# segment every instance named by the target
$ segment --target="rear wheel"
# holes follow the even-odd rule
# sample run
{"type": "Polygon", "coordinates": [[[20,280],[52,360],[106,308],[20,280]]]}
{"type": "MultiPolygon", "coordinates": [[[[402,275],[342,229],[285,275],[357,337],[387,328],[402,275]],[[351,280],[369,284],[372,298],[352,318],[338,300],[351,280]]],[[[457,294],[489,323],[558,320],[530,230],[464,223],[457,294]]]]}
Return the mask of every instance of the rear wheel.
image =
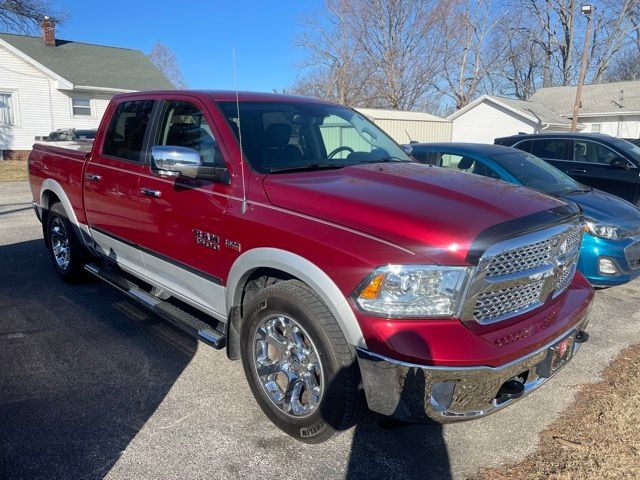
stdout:
{"type": "Polygon", "coordinates": [[[88,253],[84,247],[80,242],[64,209],[60,203],[55,203],[48,212],[46,227],[45,231],[47,236],[49,251],[54,268],[59,275],[66,281],[77,281],[85,278],[84,266],[88,257],[88,253]]]}
{"type": "Polygon", "coordinates": [[[287,280],[267,287],[254,295],[247,306],[241,327],[241,353],[245,374],[252,391],[261,408],[274,424],[291,436],[307,443],[317,443],[327,440],[337,431],[349,428],[355,424],[363,403],[359,385],[360,377],[353,347],[348,344],[333,316],[318,296],[305,284],[296,280],[287,280]]]}

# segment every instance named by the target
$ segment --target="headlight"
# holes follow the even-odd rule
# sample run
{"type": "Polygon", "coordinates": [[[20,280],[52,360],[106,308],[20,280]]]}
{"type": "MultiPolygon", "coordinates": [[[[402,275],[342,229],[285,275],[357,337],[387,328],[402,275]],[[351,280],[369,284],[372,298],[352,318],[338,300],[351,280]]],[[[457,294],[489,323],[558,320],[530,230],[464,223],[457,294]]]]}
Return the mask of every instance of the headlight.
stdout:
{"type": "Polygon", "coordinates": [[[621,227],[610,225],[603,224],[599,223],[592,219],[588,218],[587,217],[585,227],[585,232],[597,237],[608,239],[624,239],[630,235],[629,231],[621,227]]]}
{"type": "Polygon", "coordinates": [[[414,265],[407,266],[395,265],[390,265],[377,269],[365,279],[354,295],[354,299],[360,308],[365,312],[392,317],[440,317],[451,316],[456,313],[461,302],[469,272],[469,268],[414,265]]]}

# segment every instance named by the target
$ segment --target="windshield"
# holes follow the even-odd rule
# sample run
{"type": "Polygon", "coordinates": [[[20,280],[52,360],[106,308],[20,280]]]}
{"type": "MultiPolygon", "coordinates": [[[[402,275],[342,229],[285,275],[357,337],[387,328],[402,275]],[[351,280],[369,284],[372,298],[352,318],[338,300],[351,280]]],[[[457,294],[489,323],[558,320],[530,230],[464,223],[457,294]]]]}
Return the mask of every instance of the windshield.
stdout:
{"type": "Polygon", "coordinates": [[[237,138],[241,127],[243,152],[252,167],[263,173],[303,169],[328,168],[338,168],[350,165],[392,161],[411,161],[410,157],[385,133],[361,114],[346,107],[319,103],[297,102],[240,102],[240,120],[235,102],[219,102],[220,106],[237,138]]]}
{"type": "Polygon", "coordinates": [[[507,151],[503,153],[491,154],[491,158],[506,170],[525,186],[545,193],[554,194],[568,193],[574,191],[579,191],[588,190],[588,188],[574,180],[562,172],[538,157],[513,149],[513,152],[507,151]]]}
{"type": "Polygon", "coordinates": [[[622,139],[613,137],[609,139],[610,143],[630,156],[634,161],[635,159],[636,164],[640,165],[640,147],[632,143],[622,139]]]}

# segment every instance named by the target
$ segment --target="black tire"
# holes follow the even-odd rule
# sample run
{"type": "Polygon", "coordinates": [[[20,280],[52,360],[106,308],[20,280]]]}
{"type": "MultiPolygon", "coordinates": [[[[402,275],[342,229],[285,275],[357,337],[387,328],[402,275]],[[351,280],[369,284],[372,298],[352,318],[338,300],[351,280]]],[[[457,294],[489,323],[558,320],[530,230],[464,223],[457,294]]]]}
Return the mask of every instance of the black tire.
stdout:
{"type": "Polygon", "coordinates": [[[364,405],[360,382],[360,375],[354,348],[347,343],[337,322],[326,306],[314,291],[298,280],[287,280],[271,285],[256,293],[249,302],[242,321],[240,334],[241,356],[245,374],[253,394],[262,410],[275,425],[291,436],[306,443],[319,443],[327,440],[338,431],[345,430],[355,425],[364,405]],[[259,378],[256,366],[256,333],[264,321],[279,315],[284,315],[294,320],[313,343],[322,367],[322,395],[316,408],[302,418],[286,413],[271,400],[259,378]]]}
{"type": "Polygon", "coordinates": [[[77,236],[76,231],[70,221],[61,203],[57,203],[52,206],[48,212],[45,233],[47,236],[47,244],[54,269],[63,280],[69,282],[77,282],[87,278],[84,267],[89,257],[87,250],[81,243],[77,236]],[[66,236],[68,244],[68,263],[62,265],[56,257],[56,245],[57,241],[60,237],[53,231],[56,229],[63,231],[66,236]]]}

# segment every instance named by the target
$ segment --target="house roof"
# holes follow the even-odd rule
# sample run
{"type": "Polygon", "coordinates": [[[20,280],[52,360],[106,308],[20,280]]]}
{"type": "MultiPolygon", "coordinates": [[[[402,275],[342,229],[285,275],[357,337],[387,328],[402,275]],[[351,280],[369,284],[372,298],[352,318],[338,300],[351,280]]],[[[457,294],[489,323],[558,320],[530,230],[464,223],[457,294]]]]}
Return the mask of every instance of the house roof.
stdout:
{"type": "Polygon", "coordinates": [[[417,121],[440,122],[449,123],[449,120],[428,113],[420,112],[396,110],[375,109],[365,108],[357,108],[355,109],[370,118],[378,120],[402,120],[417,121]]]}
{"type": "Polygon", "coordinates": [[[488,95],[484,95],[447,117],[448,120],[453,120],[483,102],[488,102],[502,107],[534,123],[558,126],[571,126],[570,120],[561,116],[546,105],[535,101],[527,101],[488,95]]]}
{"type": "MultiPolygon", "coordinates": [[[[640,81],[627,81],[585,85],[582,91],[580,115],[616,115],[634,112],[640,112],[640,81]]],[[[543,103],[552,108],[561,115],[572,116],[576,92],[576,86],[545,87],[537,91],[530,99],[533,102],[543,103]]]]}
{"type": "Polygon", "coordinates": [[[173,85],[152,63],[140,50],[113,47],[56,39],[56,47],[46,47],[41,37],[0,33],[0,40],[4,41],[56,75],[75,86],[79,86],[123,90],[173,89],[173,85]]]}

